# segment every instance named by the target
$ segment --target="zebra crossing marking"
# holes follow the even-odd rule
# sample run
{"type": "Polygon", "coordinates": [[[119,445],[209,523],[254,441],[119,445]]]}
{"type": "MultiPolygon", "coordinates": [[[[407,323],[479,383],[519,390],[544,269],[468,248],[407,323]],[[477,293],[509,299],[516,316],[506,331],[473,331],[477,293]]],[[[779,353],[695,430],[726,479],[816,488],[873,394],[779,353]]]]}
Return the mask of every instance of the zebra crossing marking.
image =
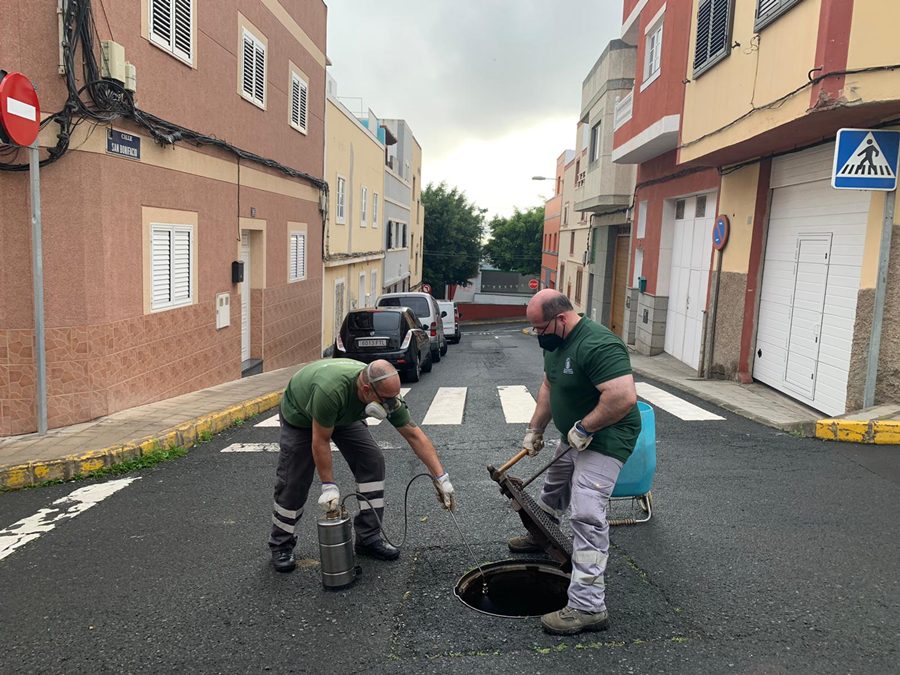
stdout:
{"type": "Polygon", "coordinates": [[[534,413],[536,406],[536,401],[525,386],[498,386],[497,389],[499,394],[504,415],[507,423],[529,423],[534,413]]]}
{"type": "Polygon", "coordinates": [[[421,425],[458,425],[462,423],[466,399],[467,387],[440,387],[437,392],[423,420],[421,425]]]}
{"type": "MultiPolygon", "coordinates": [[[[228,446],[219,452],[224,453],[278,453],[280,449],[279,443],[236,443],[228,446]]],[[[393,444],[385,441],[377,441],[378,446],[383,450],[394,450],[399,449],[399,446],[393,444]]],[[[333,441],[330,444],[332,453],[340,451],[333,441]]]]}
{"type": "Polygon", "coordinates": [[[645,382],[639,382],[635,384],[638,396],[660,408],[685,421],[711,421],[724,420],[725,418],[705,410],[678,397],[645,382]]]}
{"type": "Polygon", "coordinates": [[[269,427],[280,427],[280,415],[277,411],[275,414],[264,420],[254,425],[254,428],[269,427]]]}

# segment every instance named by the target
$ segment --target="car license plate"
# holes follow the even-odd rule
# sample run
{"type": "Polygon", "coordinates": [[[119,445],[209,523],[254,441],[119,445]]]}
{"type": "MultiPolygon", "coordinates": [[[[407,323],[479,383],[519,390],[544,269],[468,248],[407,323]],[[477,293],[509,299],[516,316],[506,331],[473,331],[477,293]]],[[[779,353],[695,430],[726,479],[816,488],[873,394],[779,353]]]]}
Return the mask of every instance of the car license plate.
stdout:
{"type": "Polygon", "coordinates": [[[380,339],[361,339],[356,341],[359,347],[383,347],[387,345],[387,340],[380,339]]]}

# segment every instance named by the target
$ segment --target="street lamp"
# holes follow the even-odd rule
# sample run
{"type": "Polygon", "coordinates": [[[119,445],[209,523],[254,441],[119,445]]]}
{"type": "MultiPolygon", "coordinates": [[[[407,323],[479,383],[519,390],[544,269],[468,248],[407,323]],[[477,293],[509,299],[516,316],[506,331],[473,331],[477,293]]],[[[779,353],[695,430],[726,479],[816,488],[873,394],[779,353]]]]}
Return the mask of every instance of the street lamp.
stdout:
{"type": "Polygon", "coordinates": [[[536,181],[549,180],[554,180],[556,179],[548,177],[540,176],[534,176],[533,175],[532,180],[536,181]]]}

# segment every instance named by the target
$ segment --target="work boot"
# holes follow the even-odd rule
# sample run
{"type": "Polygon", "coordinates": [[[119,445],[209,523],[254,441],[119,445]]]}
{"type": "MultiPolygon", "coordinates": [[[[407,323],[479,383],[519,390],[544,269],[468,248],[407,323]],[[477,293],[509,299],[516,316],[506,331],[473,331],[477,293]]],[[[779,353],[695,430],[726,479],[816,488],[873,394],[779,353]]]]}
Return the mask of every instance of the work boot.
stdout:
{"type": "Polygon", "coordinates": [[[541,552],[543,550],[534,539],[530,532],[529,532],[522,536],[514,537],[508,540],[508,547],[511,552],[518,553],[526,553],[541,552]]]}
{"type": "Polygon", "coordinates": [[[400,554],[400,550],[393,546],[382,540],[378,540],[366,545],[355,543],[355,550],[357,554],[386,561],[391,561],[397,559],[400,554]]]}
{"type": "Polygon", "coordinates": [[[597,613],[588,613],[568,606],[560,610],[546,614],[541,619],[543,630],[547,633],[553,635],[574,635],[586,631],[592,632],[608,630],[610,623],[607,609],[597,613]]]}
{"type": "Polygon", "coordinates": [[[272,563],[275,570],[279,572],[286,573],[292,572],[295,568],[295,560],[292,549],[279,549],[272,551],[272,563]]]}

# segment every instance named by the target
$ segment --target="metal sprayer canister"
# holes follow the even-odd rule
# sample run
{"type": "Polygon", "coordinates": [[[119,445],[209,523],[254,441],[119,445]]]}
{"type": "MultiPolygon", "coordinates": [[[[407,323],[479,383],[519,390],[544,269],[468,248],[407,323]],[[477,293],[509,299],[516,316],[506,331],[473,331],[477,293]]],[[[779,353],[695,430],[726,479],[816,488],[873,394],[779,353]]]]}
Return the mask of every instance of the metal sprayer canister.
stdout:
{"type": "Polygon", "coordinates": [[[352,523],[346,509],[339,511],[334,511],[318,519],[317,524],[323,586],[329,589],[339,589],[349,586],[355,582],[357,575],[354,558],[352,535],[352,523]]]}

